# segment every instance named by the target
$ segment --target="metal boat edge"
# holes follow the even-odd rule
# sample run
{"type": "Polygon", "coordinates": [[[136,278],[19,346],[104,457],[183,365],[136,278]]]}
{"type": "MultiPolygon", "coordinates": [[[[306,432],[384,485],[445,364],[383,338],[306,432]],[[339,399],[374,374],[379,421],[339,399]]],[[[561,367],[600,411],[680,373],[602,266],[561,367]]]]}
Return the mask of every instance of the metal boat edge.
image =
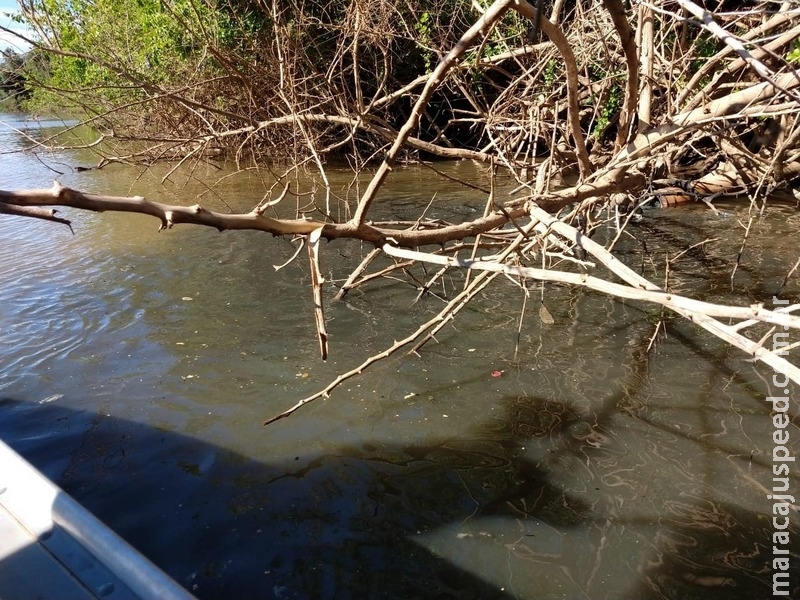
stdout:
{"type": "Polygon", "coordinates": [[[131,546],[0,439],[0,598],[37,597],[59,600],[63,598],[101,598],[105,600],[193,600],[194,596],[131,546]]]}

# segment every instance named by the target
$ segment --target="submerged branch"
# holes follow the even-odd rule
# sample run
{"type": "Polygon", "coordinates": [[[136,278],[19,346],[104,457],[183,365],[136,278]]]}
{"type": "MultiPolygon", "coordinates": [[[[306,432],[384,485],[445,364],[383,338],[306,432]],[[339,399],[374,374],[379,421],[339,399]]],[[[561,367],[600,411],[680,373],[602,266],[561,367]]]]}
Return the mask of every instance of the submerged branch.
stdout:
{"type": "MultiPolygon", "coordinates": [[[[747,307],[737,307],[710,303],[693,299],[662,290],[652,290],[636,288],[612,282],[584,273],[577,273],[500,263],[490,257],[473,260],[437,255],[399,248],[387,244],[382,247],[385,253],[396,258],[409,259],[421,262],[452,267],[493,272],[540,281],[554,282],[596,290],[611,296],[654,303],[670,309],[716,317],[764,322],[782,326],[786,328],[800,329],[800,318],[783,312],[771,311],[758,304],[747,307]]],[[[798,371],[798,383],[800,383],[800,371],[798,371]]]]}
{"type": "MultiPolygon", "coordinates": [[[[555,2],[550,20],[539,14],[543,1],[496,0],[487,8],[466,9],[446,32],[428,32],[428,40],[414,39],[415,14],[407,21],[387,3],[374,2],[369,8],[385,12],[384,21],[370,21],[364,6],[353,6],[353,16],[331,24],[315,15],[316,40],[303,38],[311,47],[298,47],[295,26],[309,16],[302,6],[260,2],[267,26],[240,48],[229,48],[209,30],[189,32],[216,60],[211,67],[205,61],[206,50],[194,56],[192,72],[153,78],[134,61],[116,63],[120,48],[76,45],[66,40],[30,41],[35,50],[54,62],[77,59],[100,70],[111,81],[73,81],[57,91],[93,116],[83,123],[107,130],[90,146],[109,155],[108,139],[142,142],[116,157],[105,156],[100,163],[175,159],[167,177],[202,156],[232,155],[238,168],[249,147],[255,160],[284,140],[294,165],[276,180],[283,181],[312,159],[325,186],[325,204],[318,219],[265,217],[272,190],[247,213],[220,213],[201,207],[160,203],[143,198],[91,194],[54,184],[52,188],[0,192],[0,212],[71,225],[48,206],[145,214],[160,220],[160,230],[186,223],[226,230],[259,230],[278,236],[307,236],[317,337],[323,359],[327,357],[319,239],[357,239],[376,247],[341,286],[340,297],[354,286],[417,262],[481,271],[435,318],[267,423],[286,416],[412,342],[414,352],[426,343],[498,274],[589,288],[614,297],[657,304],[673,311],[800,383],[800,369],[739,333],[755,322],[800,329],[800,318],[787,311],[713,304],[666,292],[621,263],[610,252],[552,214],[569,206],[569,216],[595,221],[602,205],[616,209],[612,194],[642,205],[649,197],[680,192],[693,199],[734,190],[757,196],[800,175],[799,76],[788,50],[800,28],[800,14],[777,15],[738,38],[713,19],[713,15],[691,0],[677,0],[676,7],[695,16],[708,39],[727,46],[707,60],[699,46],[674,34],[688,19],[655,3],[643,3],[637,44],[630,5],[618,0],[598,0],[589,15],[583,4],[561,19],[562,2],[555,2]],[[484,214],[455,224],[425,218],[379,224],[368,219],[382,185],[400,159],[415,153],[485,162],[506,167],[519,185],[505,203],[496,200],[493,184],[484,214]],[[324,158],[352,144],[356,172],[363,173],[364,157],[387,151],[364,191],[355,185],[358,204],[334,206],[324,158]],[[602,275],[543,268],[554,247],[563,259],[587,267],[586,253],[609,270],[602,275]],[[382,253],[404,261],[364,276],[370,262],[382,253]],[[491,257],[477,257],[478,242],[490,234],[499,251],[491,257]],[[102,96],[121,84],[142,96],[115,100],[102,96]],[[471,260],[452,258],[452,252],[470,239],[476,241],[471,260]],[[395,18],[404,22],[384,38],[384,27],[395,18]],[[543,260],[541,269],[524,264],[534,254],[543,260]],[[408,58],[408,47],[416,45],[425,51],[408,58]],[[97,83],[95,103],[80,96],[93,90],[97,83]],[[420,252],[419,247],[440,245],[439,252],[420,252]],[[536,43],[540,32],[550,41],[536,43]],[[774,137],[761,142],[765,130],[774,137]],[[535,25],[526,34],[526,19],[535,25]]],[[[738,12],[742,29],[758,24],[759,15],[738,12]]]]}

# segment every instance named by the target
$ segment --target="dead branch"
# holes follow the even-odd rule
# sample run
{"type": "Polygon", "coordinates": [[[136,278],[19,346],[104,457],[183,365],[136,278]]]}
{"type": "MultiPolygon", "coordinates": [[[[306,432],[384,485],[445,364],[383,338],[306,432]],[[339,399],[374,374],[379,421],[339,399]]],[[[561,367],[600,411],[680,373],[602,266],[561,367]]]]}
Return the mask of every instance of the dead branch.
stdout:
{"type": "Polygon", "coordinates": [[[760,305],[745,307],[726,306],[699,301],[666,292],[629,269],[622,264],[602,247],[581,235],[578,231],[537,208],[532,206],[531,213],[534,218],[540,218],[543,225],[562,235],[567,235],[575,244],[579,240],[587,251],[634,287],[625,286],[582,273],[574,273],[506,264],[492,259],[469,260],[434,255],[396,248],[388,244],[383,247],[384,252],[392,256],[461,268],[473,269],[585,287],[617,297],[656,303],[674,311],[720,338],[765,363],[800,384],[800,369],[775,353],[737,333],[742,324],[728,326],[721,324],[713,318],[741,319],[748,326],[755,322],[764,322],[782,326],[786,328],[800,329],[800,319],[782,311],[767,310],[760,305]]]}
{"type": "Polygon", "coordinates": [[[439,255],[398,248],[385,244],[382,249],[385,253],[393,257],[458,268],[495,272],[513,276],[589,288],[612,296],[655,303],[676,311],[679,309],[690,314],[702,314],[713,317],[761,321],[789,328],[800,329],[800,318],[765,309],[760,305],[745,307],[736,307],[709,303],[692,299],[658,289],[653,290],[632,288],[618,284],[583,273],[576,273],[508,264],[500,262],[491,257],[474,260],[439,255]]]}
{"type": "Polygon", "coordinates": [[[604,4],[610,15],[620,39],[625,56],[627,73],[626,85],[622,111],[619,122],[615,146],[615,150],[619,150],[627,141],[633,117],[638,102],[639,80],[639,72],[640,64],[633,31],[627,19],[624,7],[621,0],[604,0],[604,4]]]}
{"type": "Polygon", "coordinates": [[[0,213],[10,215],[33,218],[54,222],[67,225],[72,231],[71,221],[61,217],[56,217],[57,209],[46,209],[38,207],[25,206],[21,206],[5,202],[0,202],[0,213]]]}
{"type": "Polygon", "coordinates": [[[637,132],[641,133],[651,127],[651,114],[653,91],[654,35],[654,28],[653,13],[651,8],[643,4],[639,8],[639,15],[640,25],[638,34],[641,51],[641,89],[639,93],[638,114],[638,125],[637,132]]]}
{"type": "MultiPolygon", "coordinates": [[[[584,249],[616,275],[631,286],[656,292],[663,292],[660,288],[623,264],[604,248],[569,225],[558,220],[536,206],[530,205],[531,214],[549,228],[576,244],[580,243],[584,249]]],[[[735,326],[727,326],[702,313],[692,313],[676,306],[673,310],[700,326],[722,340],[727,342],[782,373],[794,372],[798,376],[797,368],[780,356],[767,350],[762,346],[737,333],[735,326]]],[[[751,324],[749,319],[745,323],[751,324]]]]}
{"type": "Polygon", "coordinates": [[[299,401],[291,407],[265,420],[263,425],[268,425],[276,421],[289,416],[305,405],[316,400],[328,398],[331,392],[345,381],[360,374],[370,366],[394,354],[404,347],[418,339],[435,326],[445,324],[454,318],[457,313],[467,305],[468,301],[488,285],[496,274],[482,273],[480,277],[474,279],[467,288],[460,293],[443,308],[436,316],[417,328],[414,332],[402,339],[393,343],[389,348],[368,358],[355,368],[339,375],[322,390],[299,401]]]}
{"type": "Polygon", "coordinates": [[[276,219],[265,216],[256,209],[248,213],[240,214],[225,214],[207,210],[197,204],[190,206],[168,205],[151,201],[141,197],[118,197],[85,193],[61,186],[57,181],[52,188],[15,191],[0,190],[0,202],[25,207],[57,205],[98,212],[113,211],[145,214],[158,218],[161,223],[159,230],[168,229],[177,224],[196,224],[215,228],[220,231],[231,230],[258,230],[278,235],[308,234],[320,227],[322,223],[302,219],[292,220],[276,219]]]}
{"type": "MultiPolygon", "coordinates": [[[[62,206],[98,212],[114,211],[144,214],[158,218],[161,223],[159,230],[168,229],[177,224],[191,224],[212,227],[219,231],[234,230],[257,230],[277,235],[306,235],[322,227],[321,236],[327,239],[358,239],[380,247],[387,239],[391,239],[400,247],[415,247],[433,244],[440,245],[450,241],[473,237],[502,227],[510,220],[526,215],[525,198],[516,199],[485,216],[467,222],[424,229],[397,229],[384,227],[380,224],[365,223],[357,227],[352,222],[332,223],[308,219],[278,219],[265,216],[259,206],[247,213],[222,213],[209,210],[197,204],[191,206],[169,205],[156,202],[140,197],[120,197],[86,193],[61,186],[56,181],[52,188],[11,191],[0,190],[0,202],[20,206],[62,206]]],[[[605,180],[590,184],[585,184],[553,193],[542,200],[543,205],[555,210],[573,202],[604,195],[620,189],[642,188],[645,183],[644,177],[637,175],[621,177],[619,181],[605,180]]]]}
{"type": "Polygon", "coordinates": [[[580,111],[578,101],[578,69],[573,50],[560,28],[538,13],[534,7],[526,0],[515,0],[514,7],[522,15],[534,22],[538,22],[542,30],[558,49],[564,61],[564,66],[566,70],[566,77],[568,112],[568,118],[582,177],[588,177],[593,170],[580,123],[580,111]]]}
{"type": "MultiPolygon", "coordinates": [[[[696,107],[704,99],[709,88],[705,87],[690,101],[684,106],[689,94],[696,89],[697,85],[716,68],[718,68],[719,63],[735,50],[732,46],[727,45],[703,64],[692,76],[686,85],[676,97],[676,106],[683,106],[685,111],[696,107]]],[[[742,36],[743,41],[751,41],[772,31],[797,18],[798,10],[792,9],[790,3],[784,2],[780,10],[763,24],[749,31],[742,36]]],[[[715,85],[712,81],[711,88],[715,85]]]]}
{"type": "Polygon", "coordinates": [[[320,227],[309,234],[307,247],[309,256],[315,323],[320,350],[320,354],[323,361],[327,360],[328,352],[328,336],[325,323],[322,292],[322,286],[325,280],[321,272],[319,260],[319,244],[322,228],[320,227]]]}

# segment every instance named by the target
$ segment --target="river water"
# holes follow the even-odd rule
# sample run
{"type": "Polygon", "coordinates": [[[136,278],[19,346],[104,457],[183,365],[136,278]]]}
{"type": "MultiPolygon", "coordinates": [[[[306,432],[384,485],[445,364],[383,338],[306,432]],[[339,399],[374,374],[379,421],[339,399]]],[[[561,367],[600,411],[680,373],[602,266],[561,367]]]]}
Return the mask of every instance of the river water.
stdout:
{"type": "MultiPolygon", "coordinates": [[[[290,241],[254,232],[223,233],[184,225],[158,234],[156,220],[138,215],[65,212],[75,228],[12,217],[0,217],[0,436],[200,599],[312,598],[719,599],[768,597],[772,591],[772,424],[766,397],[776,391],[770,371],[682,320],[668,317],[668,334],[649,355],[646,350],[660,312],[652,307],[549,284],[543,291],[554,325],[539,322],[540,287],[533,287],[515,354],[522,292],[505,280],[478,299],[418,357],[401,356],[382,362],[292,416],[264,428],[261,423],[400,338],[444,306],[432,295],[414,303],[418,290],[397,278],[362,287],[336,303],[336,286],[369,250],[353,242],[323,244],[330,351],[327,363],[319,361],[305,257],[276,272],[296,249],[290,241]]],[[[34,140],[51,134],[58,123],[33,123],[5,114],[0,135],[0,189],[49,187],[53,179],[85,191],[144,196],[166,202],[202,203],[206,208],[248,210],[274,179],[256,173],[220,181],[226,167],[179,171],[163,186],[164,166],[145,172],[118,164],[99,171],[75,172],[98,161],[86,151],[15,152],[34,140]]],[[[729,298],[731,272],[747,217],[746,203],[723,202],[721,216],[695,206],[646,213],[646,220],[620,241],[620,256],[660,283],[666,257],[709,236],[718,240],[690,252],[673,266],[672,289],[710,300],[729,298]]],[[[796,302],[800,294],[797,276],[780,286],[798,257],[796,239],[800,218],[792,204],[776,202],[752,226],[732,293],[736,302],[768,301],[775,292],[796,302]]],[[[483,196],[418,167],[393,171],[380,202],[385,217],[412,218],[436,195],[429,214],[459,220],[482,210],[483,196]]],[[[450,174],[486,187],[486,171],[467,162],[439,166],[450,174]]],[[[793,591],[799,594],[800,522],[792,512],[793,591]]],[[[350,177],[345,170],[330,170],[333,187],[346,196],[350,177]]],[[[434,291],[451,297],[463,280],[455,273],[434,291]]],[[[795,452],[800,435],[796,420],[788,428],[795,452]]],[[[800,495],[800,474],[792,464],[792,490],[800,495]]]]}

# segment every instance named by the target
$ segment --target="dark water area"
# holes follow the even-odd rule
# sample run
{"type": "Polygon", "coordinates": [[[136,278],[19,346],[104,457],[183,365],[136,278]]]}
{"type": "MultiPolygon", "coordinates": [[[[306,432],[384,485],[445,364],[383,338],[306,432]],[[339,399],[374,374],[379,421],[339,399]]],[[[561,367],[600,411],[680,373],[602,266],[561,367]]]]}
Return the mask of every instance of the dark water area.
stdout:
{"type": "MultiPolygon", "coordinates": [[[[406,334],[440,310],[443,300],[430,295],[415,303],[417,289],[396,279],[357,289],[336,303],[336,286],[370,249],[353,242],[322,245],[331,359],[319,361],[305,257],[276,272],[297,248],[289,241],[254,232],[226,232],[184,227],[158,233],[155,219],[139,215],[66,213],[75,228],[11,217],[0,217],[0,436],[200,599],[323,598],[625,599],[747,599],[772,597],[772,422],[766,397],[778,392],[770,371],[691,324],[666,315],[668,335],[646,353],[660,309],[561,286],[545,285],[543,298],[556,323],[544,326],[537,317],[542,288],[533,285],[515,354],[523,294],[512,282],[502,281],[478,298],[417,357],[403,355],[381,362],[321,400],[265,428],[261,423],[406,334]]],[[[247,210],[257,203],[273,180],[253,174],[211,186],[229,171],[212,167],[159,184],[168,167],[141,171],[119,165],[79,174],[73,167],[97,162],[83,151],[8,153],[31,144],[19,131],[0,127],[0,189],[49,187],[53,179],[85,191],[142,195],[165,202],[198,202],[213,210],[247,210]]],[[[662,283],[665,257],[712,236],[717,240],[689,252],[670,269],[672,290],[712,301],[730,298],[731,273],[748,215],[746,203],[725,201],[718,216],[700,206],[649,212],[617,246],[624,260],[662,283]]],[[[798,257],[800,218],[793,204],[775,201],[754,223],[734,283],[734,301],[769,303],[773,293],[796,303],[800,297],[797,276],[782,284],[798,257]]],[[[428,169],[410,168],[393,171],[379,202],[383,218],[413,219],[437,192],[428,214],[457,221],[483,211],[484,195],[439,178],[428,169]]],[[[792,596],[800,599],[800,517],[790,512],[792,596]]],[[[487,171],[468,162],[437,167],[485,188],[487,171]]],[[[55,123],[31,124],[6,115],[2,120],[36,137],[50,134],[55,123]]],[[[797,389],[791,386],[793,421],[788,428],[791,450],[800,455],[797,389]]],[[[347,171],[328,173],[342,198],[358,196],[347,171]]],[[[450,298],[460,289],[464,275],[452,273],[434,291],[450,298]]],[[[789,493],[800,499],[800,471],[792,462],[789,493]]]]}

